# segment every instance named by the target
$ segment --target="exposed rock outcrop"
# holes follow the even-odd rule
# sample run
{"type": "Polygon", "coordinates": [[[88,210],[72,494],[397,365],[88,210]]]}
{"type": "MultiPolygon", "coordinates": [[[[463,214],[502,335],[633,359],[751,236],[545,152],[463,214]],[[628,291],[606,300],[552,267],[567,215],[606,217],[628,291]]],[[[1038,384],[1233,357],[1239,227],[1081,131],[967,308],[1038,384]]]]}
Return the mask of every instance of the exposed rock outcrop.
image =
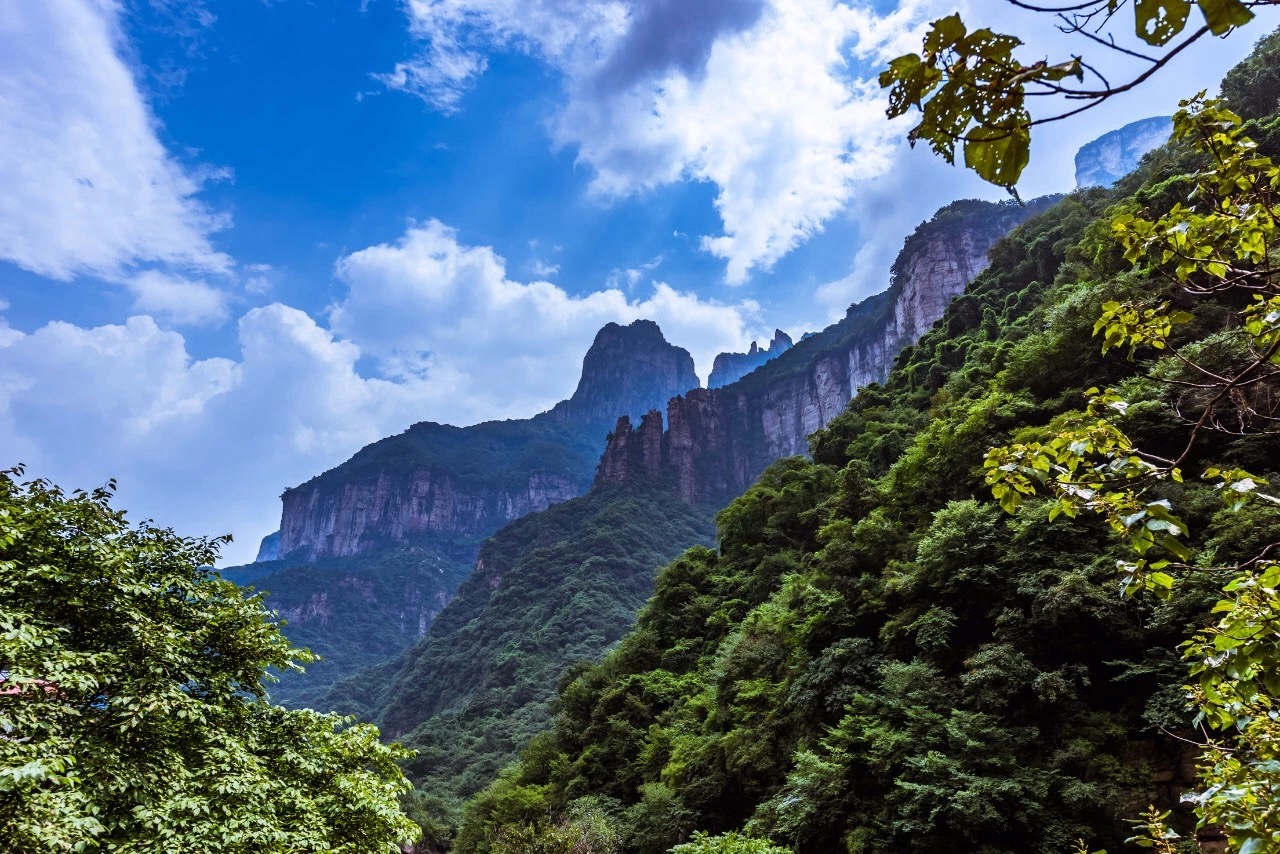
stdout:
{"type": "Polygon", "coordinates": [[[372,477],[339,484],[334,488],[298,488],[284,493],[281,536],[283,553],[297,559],[303,551],[307,557],[352,555],[409,538],[431,533],[483,537],[505,523],[581,494],[582,486],[577,478],[552,472],[534,470],[516,487],[487,484],[466,484],[444,466],[426,465],[399,470],[382,469],[372,477]]]}
{"type": "Polygon", "coordinates": [[[715,358],[708,382],[708,388],[718,388],[729,384],[741,378],[792,347],[793,339],[780,329],[776,329],[770,344],[761,349],[753,340],[747,353],[721,353],[715,358]]]}
{"type": "Polygon", "coordinates": [[[261,542],[259,550],[255,559],[255,563],[259,563],[276,560],[279,554],[280,532],[276,531],[264,537],[261,542]]]}
{"type": "Polygon", "coordinates": [[[987,250],[1007,231],[1054,200],[1045,198],[1026,204],[965,201],[949,205],[914,231],[894,263],[890,288],[851,307],[841,321],[802,341],[737,381],[716,389],[695,389],[669,400],[666,413],[667,428],[659,443],[652,438],[662,419],[655,411],[636,429],[629,419],[619,419],[597,470],[596,483],[616,483],[635,478],[668,478],[684,502],[721,505],[744,491],[774,460],[808,451],[808,437],[842,412],[859,388],[885,379],[899,351],[918,340],[943,314],[947,306],[987,265],[987,250]]]}
{"type": "Polygon", "coordinates": [[[294,562],[355,555],[426,534],[482,539],[514,519],[581,494],[589,487],[605,434],[620,413],[641,414],[699,384],[690,353],[667,342],[655,322],[640,319],[627,326],[610,323],[600,330],[584,359],[581,379],[572,398],[531,419],[486,423],[463,428],[427,422],[362,449],[348,462],[284,493],[278,557],[294,562]]]}
{"type": "Polygon", "coordinates": [[[580,381],[573,395],[555,406],[547,415],[558,421],[582,424],[611,424],[619,415],[626,414],[638,417],[670,396],[700,385],[692,357],[688,352],[667,342],[659,326],[651,320],[637,320],[626,326],[610,322],[600,330],[584,359],[580,381]]]}
{"type": "Polygon", "coordinates": [[[1165,143],[1170,137],[1172,130],[1172,121],[1170,116],[1159,116],[1140,120],[1108,133],[1081,147],[1075,157],[1075,171],[1077,187],[1109,187],[1136,168],[1143,155],[1165,143]]]}

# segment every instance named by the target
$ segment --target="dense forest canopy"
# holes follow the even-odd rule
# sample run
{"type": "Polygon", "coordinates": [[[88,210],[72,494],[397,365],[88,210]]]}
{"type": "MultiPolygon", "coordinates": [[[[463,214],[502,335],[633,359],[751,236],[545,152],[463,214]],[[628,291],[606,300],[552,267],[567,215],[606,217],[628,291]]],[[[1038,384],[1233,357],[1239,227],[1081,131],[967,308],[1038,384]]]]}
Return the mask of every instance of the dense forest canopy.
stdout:
{"type": "MultiPolygon", "coordinates": [[[[1185,834],[1194,822],[1178,795],[1195,786],[1198,751],[1179,645],[1207,623],[1225,578],[1208,572],[1186,572],[1174,596],[1120,594],[1117,566],[1133,562],[1131,546],[1093,513],[1061,514],[1057,498],[1032,489],[1015,516],[993,498],[982,463],[990,448],[1044,440],[1107,387],[1128,404],[1119,420],[1132,446],[1177,458],[1195,429],[1180,416],[1175,357],[1152,347],[1104,349],[1094,325],[1111,337],[1117,306],[1188,301],[1184,284],[1132,252],[1112,225],[1122,214],[1154,221],[1183,209],[1212,153],[1188,134],[1151,154],[1117,189],[1080,191],[1020,227],[993,249],[991,265],[915,348],[903,352],[885,386],[863,389],[843,416],[812,438],[812,458],[782,460],[718,517],[719,549],[693,549],[666,568],[634,628],[601,663],[575,673],[562,690],[556,727],[533,740],[520,761],[468,804],[456,848],[467,851],[499,850],[511,833],[559,833],[586,814],[609,823],[623,851],[664,852],[697,832],[740,832],[798,852],[1067,851],[1081,839],[1117,851],[1149,802],[1180,811],[1166,819],[1185,834]]],[[[1214,482],[1190,476],[1151,483],[1144,499],[1175,507],[1183,565],[1229,566],[1252,560],[1276,538],[1276,508],[1267,501],[1224,505],[1214,482]]],[[[1257,141],[1247,169],[1267,175],[1265,157],[1280,154],[1280,34],[1272,34],[1223,82],[1224,103],[1245,118],[1236,138],[1257,141]]],[[[1249,300],[1210,289],[1176,325],[1177,353],[1225,370],[1227,345],[1249,300]]],[[[1280,467],[1274,435],[1244,430],[1199,434],[1180,465],[1197,474],[1208,465],[1274,479],[1280,467]]],[[[1267,841],[1241,838],[1238,850],[1271,850],[1267,841]]],[[[1268,338],[1274,317],[1247,334],[1268,338]]],[[[1166,822],[1157,811],[1147,820],[1159,831],[1166,822]]],[[[1206,120],[1233,123],[1210,110],[1206,120]]]]}
{"type": "Polygon", "coordinates": [[[421,832],[401,811],[398,798],[409,785],[395,762],[409,755],[401,746],[381,744],[376,728],[341,717],[270,705],[263,682],[268,670],[295,670],[312,658],[282,637],[278,622],[261,601],[209,569],[225,540],[184,538],[147,522],[132,526],[111,504],[114,486],[68,494],[44,481],[21,482],[21,470],[0,471],[0,815],[0,844],[8,851],[347,852],[397,851],[421,832]]]}

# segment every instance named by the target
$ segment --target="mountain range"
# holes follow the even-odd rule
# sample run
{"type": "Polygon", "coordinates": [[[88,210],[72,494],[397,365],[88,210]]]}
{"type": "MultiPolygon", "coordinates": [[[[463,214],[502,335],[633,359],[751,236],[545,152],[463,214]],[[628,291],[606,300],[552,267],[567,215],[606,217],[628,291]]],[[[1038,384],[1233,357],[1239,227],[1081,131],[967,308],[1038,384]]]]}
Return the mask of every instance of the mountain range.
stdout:
{"type": "MultiPolygon", "coordinates": [[[[476,565],[482,543],[512,521],[580,496],[591,488],[649,472],[684,504],[697,507],[704,522],[742,491],[775,459],[807,451],[807,436],[842,411],[858,388],[885,378],[898,351],[921,335],[985,265],[987,248],[1011,227],[1052,202],[1046,198],[1027,205],[965,201],[950,204],[913,232],[893,266],[889,290],[851,306],[842,320],[787,349],[779,337],[767,351],[773,358],[725,387],[702,389],[689,353],[668,343],[651,320],[603,327],[585,357],[579,383],[572,397],[531,418],[458,427],[425,421],[364,448],[345,463],[283,493],[280,531],[263,540],[259,562],[223,570],[225,577],[261,589],[288,624],[289,637],[323,656],[303,679],[289,673],[272,689],[275,699],[286,704],[332,705],[373,715],[364,704],[341,703],[324,695],[331,684],[405,651],[423,639],[476,565]]],[[[695,541],[692,535],[671,542],[647,573],[695,541]]],[[[633,614],[643,594],[626,611],[633,614]]]]}
{"type": "MultiPolygon", "coordinates": [[[[280,531],[263,542],[262,561],[223,572],[268,592],[268,602],[287,619],[289,636],[326,656],[305,678],[288,677],[272,690],[276,700],[358,714],[419,751],[406,767],[419,787],[415,795],[432,851],[493,821],[485,800],[504,795],[499,772],[559,719],[590,728],[568,704],[585,678],[599,714],[611,720],[617,711],[600,689],[625,699],[634,685],[618,675],[651,673],[653,649],[634,659],[632,650],[662,617],[665,578],[718,553],[750,575],[742,588],[695,594],[722,600],[728,628],[778,593],[778,582],[800,566],[775,537],[793,538],[801,553],[817,550],[814,515],[831,519],[830,501],[853,502],[862,516],[876,500],[845,494],[857,479],[901,477],[906,456],[931,457],[919,448],[934,409],[1001,360],[1041,314],[1084,229],[1110,200],[1134,191],[1140,179],[1127,178],[1109,195],[1039,199],[1029,204],[960,201],[945,207],[911,234],[893,265],[889,290],[851,306],[840,322],[796,342],[779,330],[767,347],[717,358],[713,387],[701,388],[690,358],[649,321],[602,328],[586,358],[573,397],[530,419],[456,427],[424,422],[363,449],[347,462],[284,493],[280,531]]],[[[701,657],[685,661],[678,649],[718,644],[716,630],[672,627],[653,636],[676,672],[699,673],[701,657]]],[[[920,508],[939,507],[967,477],[951,470],[912,481],[920,508]]],[[[568,785],[562,773],[531,769],[527,751],[521,772],[545,787],[568,785]]],[[[632,804],[639,790],[592,780],[590,787],[632,804]]],[[[557,729],[557,749],[571,761],[576,749],[557,729]]],[[[1041,390],[1043,377],[1027,376],[1028,387],[1041,390]]],[[[487,850],[473,839],[459,850],[487,850]]],[[[955,437],[933,436],[939,448],[955,437]]]]}

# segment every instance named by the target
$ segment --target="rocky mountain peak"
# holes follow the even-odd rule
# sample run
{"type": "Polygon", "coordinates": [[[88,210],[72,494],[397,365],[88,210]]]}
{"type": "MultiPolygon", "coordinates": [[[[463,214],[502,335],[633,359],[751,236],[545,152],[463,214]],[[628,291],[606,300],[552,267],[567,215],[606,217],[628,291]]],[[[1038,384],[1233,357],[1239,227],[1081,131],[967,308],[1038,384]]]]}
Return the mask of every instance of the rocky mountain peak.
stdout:
{"type": "Polygon", "coordinates": [[[701,385],[689,352],[668,342],[657,323],[650,320],[637,320],[625,326],[610,322],[600,330],[584,358],[580,381],[572,397],[553,408],[550,413],[559,420],[611,424],[621,413],[640,417],[660,402],[701,385]]]}
{"type": "Polygon", "coordinates": [[[708,388],[718,388],[734,382],[792,347],[793,339],[780,329],[776,329],[772,339],[768,345],[762,348],[754,340],[746,353],[721,353],[716,357],[708,383],[708,388]]]}
{"type": "Polygon", "coordinates": [[[1076,181],[1079,188],[1098,186],[1107,188],[1136,168],[1143,155],[1165,143],[1169,139],[1172,129],[1172,117],[1160,116],[1136,121],[1105,134],[1080,148],[1075,158],[1076,181]]]}

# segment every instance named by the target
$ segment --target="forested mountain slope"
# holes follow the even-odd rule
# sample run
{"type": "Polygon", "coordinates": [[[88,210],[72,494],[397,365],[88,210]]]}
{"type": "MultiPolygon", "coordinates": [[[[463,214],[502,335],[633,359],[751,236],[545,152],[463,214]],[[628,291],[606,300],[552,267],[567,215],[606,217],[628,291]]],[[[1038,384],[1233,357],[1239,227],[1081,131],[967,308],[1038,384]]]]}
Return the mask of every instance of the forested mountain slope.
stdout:
{"type": "MultiPolygon", "coordinates": [[[[1157,149],[1113,190],[1080,191],[1018,228],[993,248],[990,265],[916,346],[902,352],[885,384],[867,388],[812,441],[812,459],[781,460],[718,517],[719,549],[695,548],[664,569],[633,630],[596,666],[583,669],[562,687],[557,725],[526,748],[522,761],[469,803],[455,851],[482,852],[532,837],[587,810],[606,819],[631,852],[660,854],[695,831],[743,829],[799,852],[1063,852],[1081,838],[1120,851],[1131,819],[1152,801],[1173,809],[1190,780],[1192,751],[1176,737],[1191,726],[1182,688],[1187,672],[1175,648],[1206,616],[1221,581],[1191,574],[1174,600],[1120,597],[1116,564],[1128,552],[1096,518],[1050,520],[1045,502],[1029,498],[1016,516],[1003,512],[984,483],[983,456],[993,445],[1037,439],[1056,416],[1082,408],[1087,388],[1117,387],[1130,402],[1123,426],[1138,445],[1160,455],[1185,444],[1189,428],[1166,405],[1167,388],[1149,377],[1179,375],[1171,360],[1102,351],[1092,329],[1106,301],[1180,297],[1178,289],[1123,260],[1106,211],[1125,198],[1157,214],[1184,200],[1200,161],[1184,144],[1157,149]]],[[[1256,554],[1280,529],[1272,510],[1225,511],[1212,486],[1190,480],[1161,487],[1181,510],[1201,559],[1224,563],[1256,554]]],[[[1280,37],[1277,33],[1224,82],[1223,92],[1267,155],[1280,155],[1280,37]]],[[[1186,470],[1232,464],[1266,476],[1280,471],[1275,438],[1215,435],[1197,444],[1186,470]]],[[[1211,355],[1233,313],[1211,305],[1177,334],[1184,348],[1211,355]]]]}
{"type": "MultiPolygon", "coordinates": [[[[632,433],[628,414],[619,419],[590,494],[525,518],[499,531],[483,548],[474,573],[418,644],[394,661],[357,673],[314,701],[323,707],[360,714],[421,752],[407,768],[439,812],[485,785],[531,736],[547,726],[557,683],[568,666],[597,658],[629,628],[637,610],[651,592],[656,569],[691,545],[712,542],[711,516],[750,484],[769,463],[803,443],[808,432],[842,410],[860,379],[854,369],[888,372],[874,361],[917,336],[986,261],[979,253],[1030,212],[1015,205],[968,201],[948,206],[919,228],[903,249],[889,290],[850,309],[845,318],[724,388],[673,396],[671,407],[707,397],[734,408],[742,418],[709,431],[707,424],[689,424],[700,460],[717,454],[717,437],[743,453],[722,455],[722,465],[734,468],[732,477],[716,479],[702,462],[686,472],[672,465],[659,411],[645,413],[635,437],[636,477],[616,467],[621,445],[632,433]],[[798,418],[769,420],[768,413],[784,405],[800,411],[816,400],[822,404],[798,418]],[[824,382],[838,374],[843,378],[835,385],[824,382]]],[[[445,819],[436,839],[449,835],[445,819]]]]}
{"type": "MultiPolygon", "coordinates": [[[[709,392],[700,392],[689,353],[668,343],[652,321],[605,325],[586,355],[578,388],[570,399],[531,419],[487,423],[464,428],[426,422],[366,447],[344,464],[284,493],[278,560],[226,570],[227,577],[268,590],[270,603],[288,619],[288,635],[322,655],[304,679],[290,673],[271,693],[282,704],[347,705],[351,699],[325,698],[328,685],[404,650],[421,638],[466,575],[481,540],[508,522],[585,492],[614,418],[632,419],[670,401],[673,425],[684,425],[683,468],[659,461],[663,474],[628,491],[677,495],[705,516],[742,492],[770,462],[804,448],[808,434],[841,412],[858,387],[885,376],[895,353],[920,335],[985,264],[989,245],[1048,200],[1019,205],[966,200],[948,205],[915,230],[896,260],[889,289],[850,308],[843,320],[815,334],[740,381],[709,392]],[[711,405],[694,414],[695,401],[711,405]]],[[[408,707],[427,708],[420,698],[436,689],[420,680],[393,680],[408,707]]],[[[699,539],[693,536],[661,544],[665,560],[699,539]]],[[[549,696],[561,664],[542,675],[539,699],[549,696]]],[[[504,740],[497,752],[506,756],[513,747],[504,740]]],[[[607,440],[626,438],[619,425],[607,440]]],[[[584,654],[593,658],[605,648],[598,645],[584,654]]]]}
{"type": "Polygon", "coordinates": [[[667,342],[655,322],[638,320],[626,327],[610,323],[600,330],[585,358],[574,396],[529,419],[488,422],[466,427],[423,422],[364,448],[346,462],[284,493],[277,559],[221,570],[225,578],[266,591],[268,603],[286,619],[289,640],[321,655],[304,676],[289,673],[270,689],[274,701],[290,706],[319,705],[332,682],[391,658],[420,639],[472,570],[481,542],[507,522],[585,493],[609,428],[619,412],[642,412],[699,383],[690,353],[667,342]]]}

